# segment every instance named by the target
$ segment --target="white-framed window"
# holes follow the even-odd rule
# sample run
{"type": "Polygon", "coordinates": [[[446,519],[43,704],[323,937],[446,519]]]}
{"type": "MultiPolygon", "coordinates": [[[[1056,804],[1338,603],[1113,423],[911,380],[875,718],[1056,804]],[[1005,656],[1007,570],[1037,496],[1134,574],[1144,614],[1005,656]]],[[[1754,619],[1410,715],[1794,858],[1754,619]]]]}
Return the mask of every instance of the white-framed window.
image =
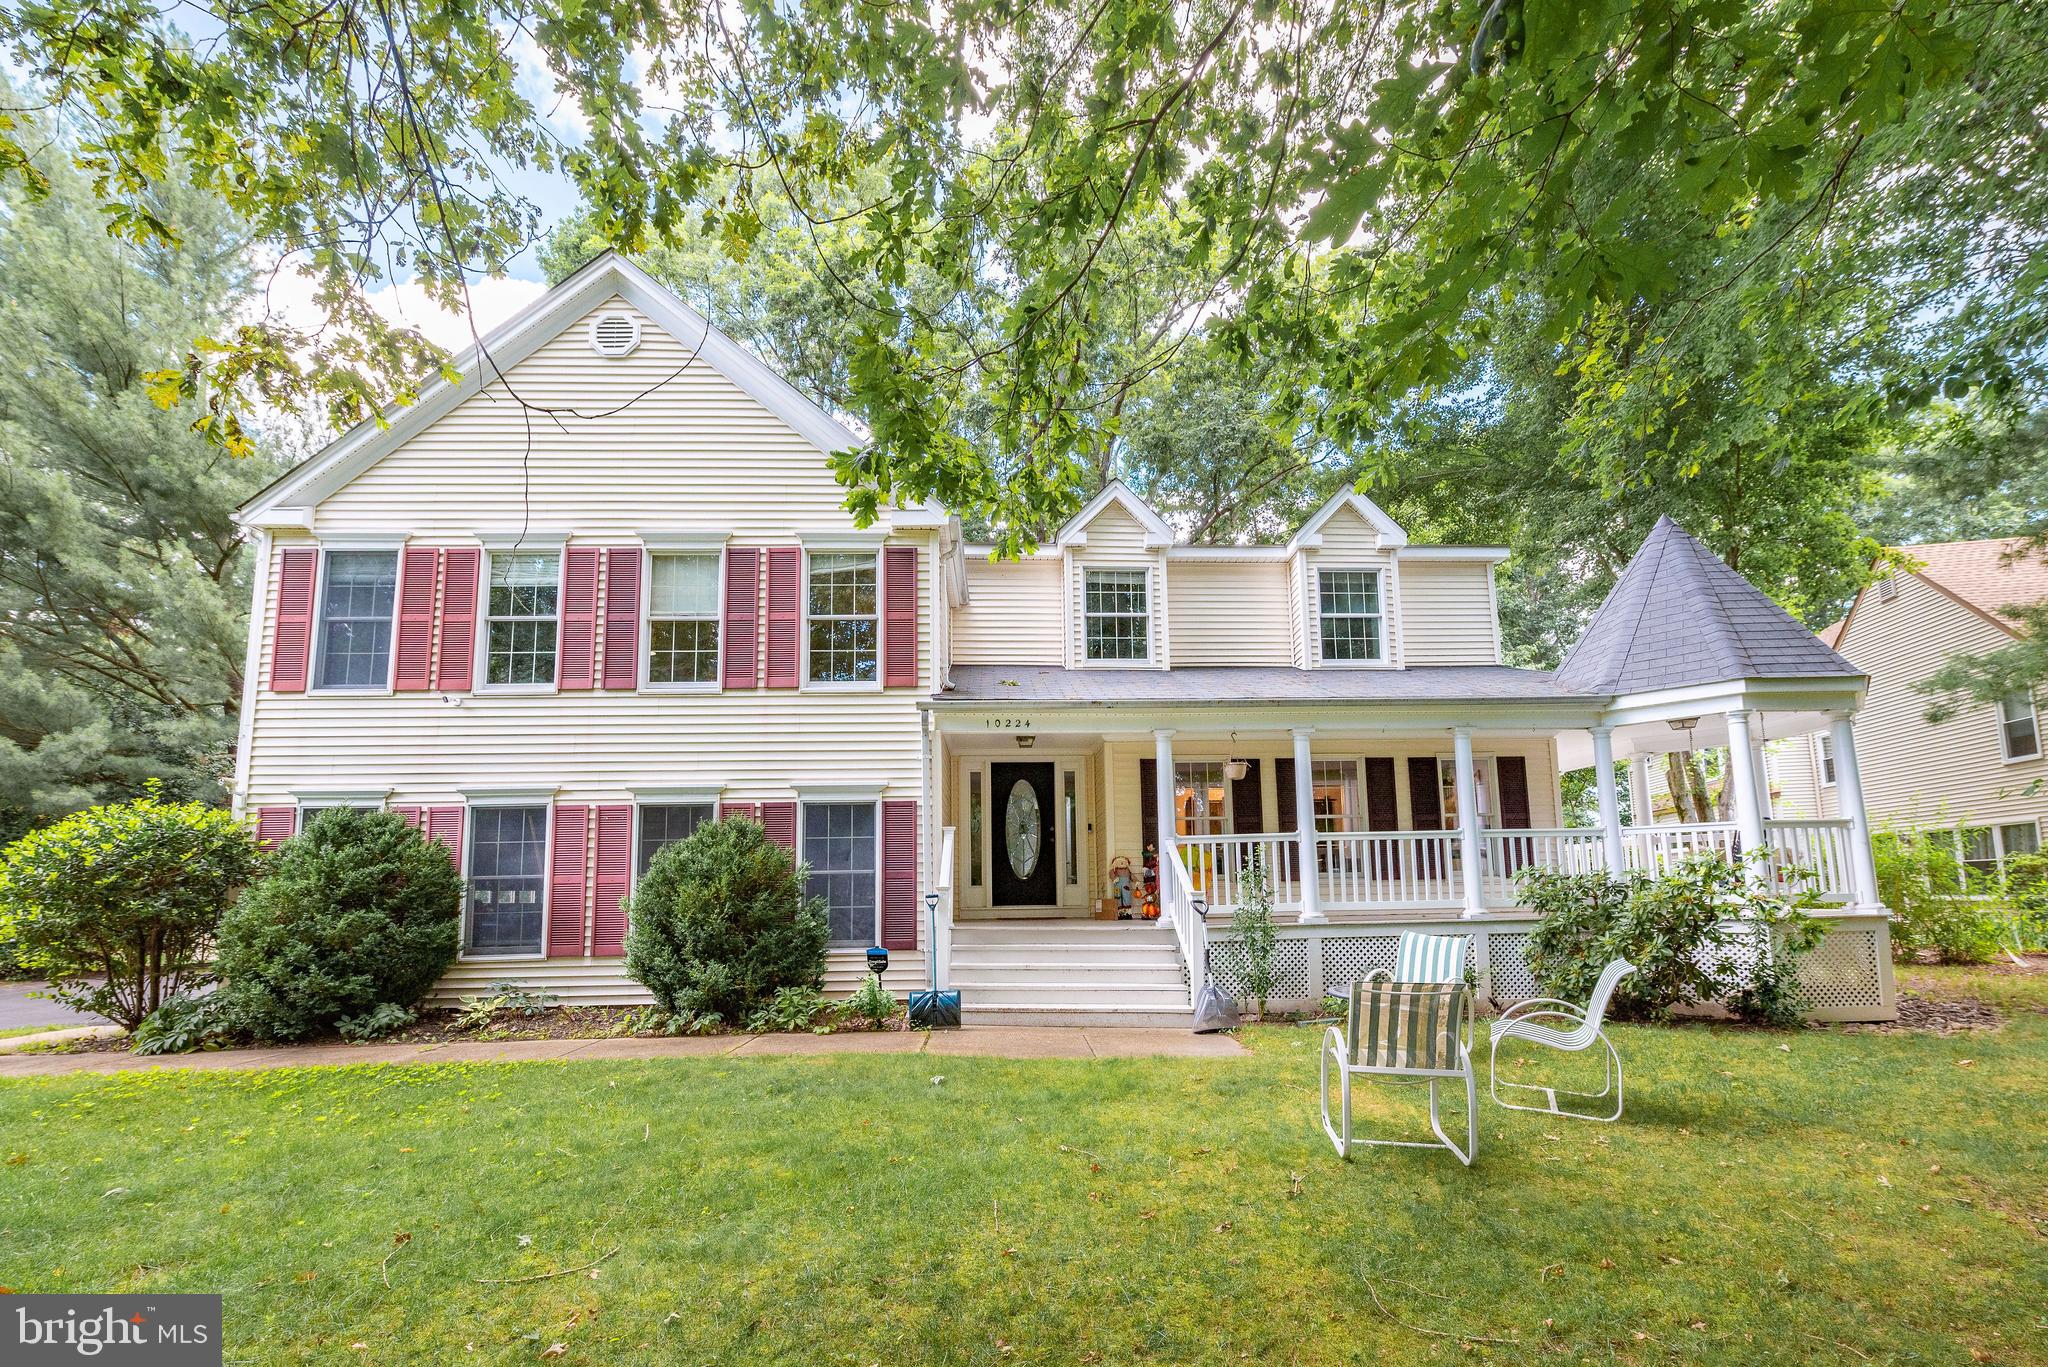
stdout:
{"type": "Polygon", "coordinates": [[[666,846],[681,841],[715,818],[715,808],[712,802],[690,802],[686,803],[647,803],[639,805],[637,815],[637,853],[635,869],[636,879],[645,875],[655,856],[666,846]]]}
{"type": "Polygon", "coordinates": [[[1176,834],[1183,836],[1206,836],[1227,834],[1228,794],[1223,760],[1193,760],[1174,762],[1174,806],[1176,834]]]}
{"type": "Polygon", "coordinates": [[[1317,571],[1320,660],[1335,663],[1376,663],[1384,659],[1384,616],[1380,571],[1373,569],[1324,569],[1317,571]]]}
{"type": "Polygon", "coordinates": [[[543,948],[549,813],[547,805],[487,805],[468,808],[468,850],[464,949],[474,955],[539,955],[543,948]]]}
{"type": "Polygon", "coordinates": [[[2020,691],[2007,696],[1999,704],[2003,756],[2008,762],[2041,758],[2041,751],[2037,710],[2030,692],[2020,691]]]}
{"type": "Polygon", "coordinates": [[[490,686],[551,688],[556,684],[560,588],[560,554],[554,551],[493,552],[489,558],[489,577],[484,625],[485,681],[490,686]]]}
{"type": "Polygon", "coordinates": [[[804,802],[801,807],[801,859],[808,868],[808,892],[826,903],[831,944],[864,947],[878,943],[880,845],[877,803],[869,802],[804,802]]]}
{"type": "Polygon", "coordinates": [[[1145,661],[1149,659],[1150,629],[1149,594],[1149,571],[1142,568],[1128,569],[1088,569],[1084,571],[1084,655],[1088,661],[1145,661]]]}
{"type": "Polygon", "coordinates": [[[313,803],[302,803],[297,808],[297,830],[303,833],[314,817],[326,811],[343,808],[371,812],[382,811],[381,803],[367,801],[349,801],[327,800],[313,803]]]}
{"type": "Polygon", "coordinates": [[[1345,832],[1357,829],[1358,797],[1357,762],[1352,760],[1313,760],[1311,764],[1311,794],[1316,830],[1320,832],[1345,832]]]}
{"type": "Polygon", "coordinates": [[[2037,822],[2030,821],[2003,825],[1999,829],[2003,857],[2007,858],[2040,853],[2040,830],[2037,822]]]}
{"type": "Polygon", "coordinates": [[[1819,782],[1822,787],[1833,787],[1837,782],[1832,737],[1828,732],[1822,732],[1816,735],[1815,744],[1819,782]]]}
{"type": "Polygon", "coordinates": [[[383,689],[389,686],[391,645],[395,612],[398,556],[395,550],[327,550],[324,555],[313,687],[320,689],[383,689]]]}
{"type": "Polygon", "coordinates": [[[717,685],[719,678],[720,557],[714,554],[654,553],[650,559],[648,683],[656,685],[717,685]]]}
{"type": "Polygon", "coordinates": [[[879,679],[878,557],[875,553],[819,553],[808,556],[806,599],[807,605],[807,679],[813,683],[875,683],[879,679]]]}

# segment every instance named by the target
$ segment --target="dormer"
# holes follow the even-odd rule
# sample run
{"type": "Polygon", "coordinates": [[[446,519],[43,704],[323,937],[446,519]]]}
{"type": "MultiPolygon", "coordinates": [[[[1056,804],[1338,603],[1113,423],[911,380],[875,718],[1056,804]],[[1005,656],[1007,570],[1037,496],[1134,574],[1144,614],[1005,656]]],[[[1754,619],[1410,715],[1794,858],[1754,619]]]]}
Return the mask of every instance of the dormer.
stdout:
{"type": "Polygon", "coordinates": [[[1170,664],[1167,606],[1166,552],[1175,540],[1171,527],[1120,480],[1113,481],[1061,528],[1054,542],[1063,560],[1066,631],[1065,660],[1070,668],[1168,668],[1170,664]]]}
{"type": "Polygon", "coordinates": [[[1401,629],[1399,552],[1409,543],[1405,532],[1382,508],[1363,495],[1347,488],[1325,503],[1287,543],[1290,605],[1294,629],[1295,665],[1304,668],[1399,668],[1403,662],[1403,634],[1401,629]]]}

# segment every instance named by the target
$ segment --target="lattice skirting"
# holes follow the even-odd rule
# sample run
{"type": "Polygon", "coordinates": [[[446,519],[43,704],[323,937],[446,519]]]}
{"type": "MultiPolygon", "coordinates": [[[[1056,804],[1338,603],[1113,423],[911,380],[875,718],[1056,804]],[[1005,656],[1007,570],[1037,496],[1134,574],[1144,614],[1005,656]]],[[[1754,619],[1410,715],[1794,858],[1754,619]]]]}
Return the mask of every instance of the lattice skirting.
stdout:
{"type": "MultiPolygon", "coordinates": [[[[1525,957],[1530,922],[1438,920],[1312,927],[1280,927],[1274,958],[1274,984],[1267,1004],[1275,1010],[1311,1007],[1326,994],[1341,994],[1354,981],[1376,971],[1392,971],[1399,934],[1404,930],[1474,935],[1474,968],[1480,971],[1482,993],[1501,1007],[1539,994],[1525,957]]],[[[1809,1017],[1822,1021],[1887,1020],[1895,1016],[1895,990],[1890,961],[1888,923],[1883,915],[1828,915],[1829,933],[1801,963],[1800,976],[1814,1002],[1809,1017]]],[[[1241,942],[1223,931],[1210,940],[1210,975],[1227,992],[1241,996],[1244,958],[1241,942]]],[[[1738,946],[1726,952],[1740,967],[1755,964],[1755,949],[1738,946]]]]}

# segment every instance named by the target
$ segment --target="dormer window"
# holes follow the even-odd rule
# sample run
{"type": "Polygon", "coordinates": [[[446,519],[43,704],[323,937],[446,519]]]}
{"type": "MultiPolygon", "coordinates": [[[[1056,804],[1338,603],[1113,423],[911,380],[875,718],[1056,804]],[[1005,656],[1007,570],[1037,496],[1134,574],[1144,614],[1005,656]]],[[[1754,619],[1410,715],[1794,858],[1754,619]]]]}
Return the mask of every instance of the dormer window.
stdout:
{"type": "Polygon", "coordinates": [[[1149,575],[1146,569],[1090,569],[1085,572],[1084,599],[1085,658],[1090,661],[1146,661],[1149,657],[1150,628],[1149,609],[1149,575]]]}
{"type": "Polygon", "coordinates": [[[1325,569],[1318,571],[1318,598],[1320,657],[1326,663],[1378,662],[1384,658],[1383,608],[1379,570],[1360,569],[1325,569]]]}

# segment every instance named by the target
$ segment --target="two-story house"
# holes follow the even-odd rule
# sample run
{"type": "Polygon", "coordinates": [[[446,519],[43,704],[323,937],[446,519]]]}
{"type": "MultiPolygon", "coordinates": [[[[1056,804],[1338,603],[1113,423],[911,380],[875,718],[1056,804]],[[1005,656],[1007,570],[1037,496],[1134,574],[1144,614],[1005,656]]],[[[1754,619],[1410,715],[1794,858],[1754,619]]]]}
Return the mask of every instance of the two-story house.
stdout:
{"type": "Polygon", "coordinates": [[[1500,548],[1417,545],[1365,496],[1337,496],[1283,545],[1190,547],[1131,490],[1113,483],[1032,555],[998,562],[938,506],[885,508],[873,527],[854,526],[827,458],[861,439],[621,257],[590,262],[379,425],[352,431],[248,503],[240,519],[260,545],[235,800],[274,841],[325,805],[389,806],[445,843],[467,879],[461,958],[438,990],[444,1000],[505,977],[593,1003],[646,1000],[621,959],[633,881],[661,847],[710,820],[744,814],[797,854],[831,918],[830,991],[850,989],[870,944],[890,950],[889,985],[909,988],[936,966],[980,1019],[1181,1020],[1203,979],[1235,972],[1231,919],[1257,871],[1284,921],[1278,999],[1311,999],[1391,960],[1399,928],[1457,923],[1473,931],[1486,987],[1501,1000],[1530,994],[1520,869],[1654,866],[1696,849],[1762,849],[1824,881],[1839,924],[1810,969],[1829,1014],[1889,1013],[1884,925],[1854,804],[1839,819],[1770,822],[1747,767],[1732,822],[1624,829],[1611,760],[1748,736],[1767,713],[1778,736],[1828,729],[1849,751],[1863,677],[1672,524],[1661,524],[1564,668],[1553,674],[1502,665],[1493,581],[1500,548]],[[1601,774],[1599,826],[1562,826],[1559,773],[1593,763],[1601,774]],[[1135,919],[1102,919],[1120,889],[1135,919]]]}

